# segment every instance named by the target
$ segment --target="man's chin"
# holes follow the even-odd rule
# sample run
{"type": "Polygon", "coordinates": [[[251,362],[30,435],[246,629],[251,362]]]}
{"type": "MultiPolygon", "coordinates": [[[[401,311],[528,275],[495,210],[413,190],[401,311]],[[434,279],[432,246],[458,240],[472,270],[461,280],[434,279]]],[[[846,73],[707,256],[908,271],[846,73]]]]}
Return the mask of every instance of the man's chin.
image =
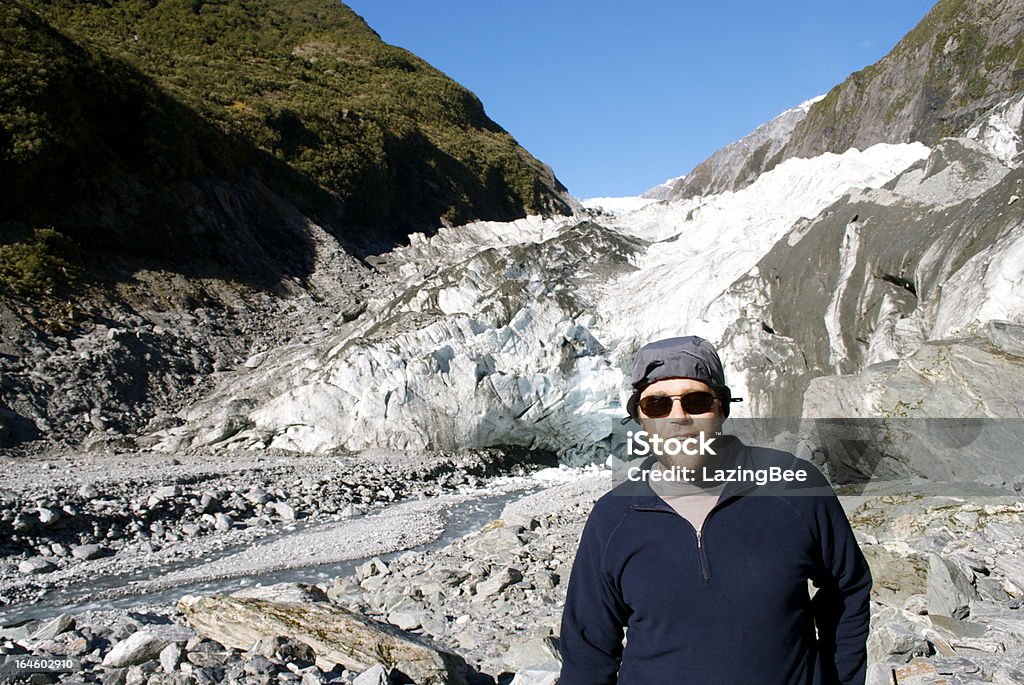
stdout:
{"type": "Polygon", "coordinates": [[[679,454],[675,455],[661,454],[656,457],[665,468],[698,468],[708,462],[703,455],[687,455],[679,454]]]}

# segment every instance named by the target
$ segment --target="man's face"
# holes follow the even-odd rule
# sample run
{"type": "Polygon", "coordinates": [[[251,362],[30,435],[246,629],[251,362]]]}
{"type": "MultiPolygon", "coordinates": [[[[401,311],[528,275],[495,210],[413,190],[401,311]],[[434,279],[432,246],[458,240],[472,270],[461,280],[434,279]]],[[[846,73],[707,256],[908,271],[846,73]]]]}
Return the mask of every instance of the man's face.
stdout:
{"type": "Polygon", "coordinates": [[[657,434],[663,439],[696,437],[702,430],[707,437],[719,434],[724,418],[720,400],[716,397],[709,411],[697,414],[688,414],[683,407],[683,402],[679,399],[672,400],[671,412],[666,417],[654,418],[645,415],[641,404],[645,397],[657,395],[673,397],[699,392],[714,394],[712,388],[701,381],[685,378],[668,378],[656,381],[645,388],[640,395],[641,405],[638,409],[640,422],[644,430],[651,434],[657,434]]]}

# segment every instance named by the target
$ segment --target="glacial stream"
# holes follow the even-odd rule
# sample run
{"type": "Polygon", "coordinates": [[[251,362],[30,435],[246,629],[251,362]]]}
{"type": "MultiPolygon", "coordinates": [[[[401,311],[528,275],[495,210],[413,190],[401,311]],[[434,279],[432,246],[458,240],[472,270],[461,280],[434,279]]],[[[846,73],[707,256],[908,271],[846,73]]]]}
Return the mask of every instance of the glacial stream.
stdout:
{"type": "MultiPolygon", "coordinates": [[[[532,483],[495,494],[482,494],[461,499],[445,505],[439,514],[444,522],[444,528],[438,537],[428,542],[388,552],[346,559],[324,564],[274,569],[249,573],[242,569],[227,576],[182,583],[147,591],[144,585],[172,573],[202,567],[231,556],[247,547],[285,542],[290,538],[327,529],[338,524],[334,522],[296,523],[283,530],[249,542],[195,558],[156,567],[149,567],[136,573],[101,576],[86,583],[50,592],[34,603],[9,606],[0,611],[0,625],[19,624],[30,619],[41,619],[64,613],[74,614],[86,611],[135,608],[176,602],[182,595],[228,593],[247,587],[288,582],[318,583],[354,573],[357,566],[376,556],[386,561],[408,551],[417,552],[438,549],[463,536],[475,531],[488,522],[499,517],[505,505],[543,488],[542,483],[532,483]],[[141,584],[141,590],[129,588],[135,584],[141,584]]],[[[384,515],[389,508],[398,507],[403,503],[395,503],[357,518],[365,518],[384,515]]]]}

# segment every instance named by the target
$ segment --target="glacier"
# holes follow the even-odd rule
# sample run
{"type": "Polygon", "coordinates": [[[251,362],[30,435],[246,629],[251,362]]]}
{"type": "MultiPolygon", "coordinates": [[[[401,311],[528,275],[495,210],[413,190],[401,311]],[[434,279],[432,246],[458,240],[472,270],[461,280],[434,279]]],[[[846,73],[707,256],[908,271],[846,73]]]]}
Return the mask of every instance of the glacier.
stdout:
{"type": "MultiPolygon", "coordinates": [[[[637,348],[650,340],[677,335],[701,335],[719,347],[734,394],[748,400],[734,409],[735,418],[889,415],[906,404],[897,393],[882,391],[889,381],[909,396],[953,399],[958,393],[996,398],[973,405],[980,416],[1024,416],[1024,402],[1011,387],[1019,376],[1024,336],[1024,175],[1019,165],[1024,96],[991,109],[964,137],[943,139],[933,149],[919,143],[886,144],[782,162],[741,189],[671,201],[644,197],[585,199],[572,217],[529,217],[511,222],[478,222],[410,236],[409,244],[367,260],[381,276],[360,311],[344,313],[331,325],[307,331],[287,347],[259,351],[179,416],[179,424],[144,437],[154,449],[280,449],[315,453],[373,448],[442,449],[510,444],[557,452],[563,464],[587,464],[608,457],[628,395],[625,376],[637,348]],[[988,387],[958,371],[935,370],[936,348],[963,360],[947,369],[984,365],[988,387]],[[928,374],[950,378],[950,386],[937,393],[928,374]]],[[[329,292],[331,272],[325,266],[316,283],[329,292]]]]}
{"type": "MultiPolygon", "coordinates": [[[[513,444],[556,451],[567,464],[603,457],[614,423],[624,415],[626,368],[639,344],[668,335],[697,334],[722,345],[722,333],[746,304],[722,298],[797,221],[810,219],[850,190],[880,187],[910,165],[927,157],[929,148],[916,144],[890,145],[786,161],[744,189],[686,201],[594,200],[585,211],[568,218],[531,217],[510,223],[482,222],[442,229],[434,236],[413,235],[408,245],[376,258],[373,266],[394,276],[360,316],[304,344],[262,353],[258,364],[246,365],[183,415],[183,424],[152,435],[158,450],[203,446],[222,448],[276,448],[309,452],[378,447],[409,449],[513,444]]],[[[745,386],[742,368],[727,368],[740,390],[745,386]]]]}

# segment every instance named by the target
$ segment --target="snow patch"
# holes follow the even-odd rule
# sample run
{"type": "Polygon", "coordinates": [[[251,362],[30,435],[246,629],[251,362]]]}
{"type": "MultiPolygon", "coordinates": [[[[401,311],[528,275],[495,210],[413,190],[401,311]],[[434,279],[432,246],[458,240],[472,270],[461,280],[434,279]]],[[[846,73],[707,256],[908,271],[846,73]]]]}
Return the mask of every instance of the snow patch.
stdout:
{"type": "Polygon", "coordinates": [[[658,201],[658,199],[635,196],[628,196],[624,197],[599,197],[587,199],[581,201],[583,206],[589,209],[594,209],[616,214],[627,214],[638,210],[650,204],[658,201]]]}

